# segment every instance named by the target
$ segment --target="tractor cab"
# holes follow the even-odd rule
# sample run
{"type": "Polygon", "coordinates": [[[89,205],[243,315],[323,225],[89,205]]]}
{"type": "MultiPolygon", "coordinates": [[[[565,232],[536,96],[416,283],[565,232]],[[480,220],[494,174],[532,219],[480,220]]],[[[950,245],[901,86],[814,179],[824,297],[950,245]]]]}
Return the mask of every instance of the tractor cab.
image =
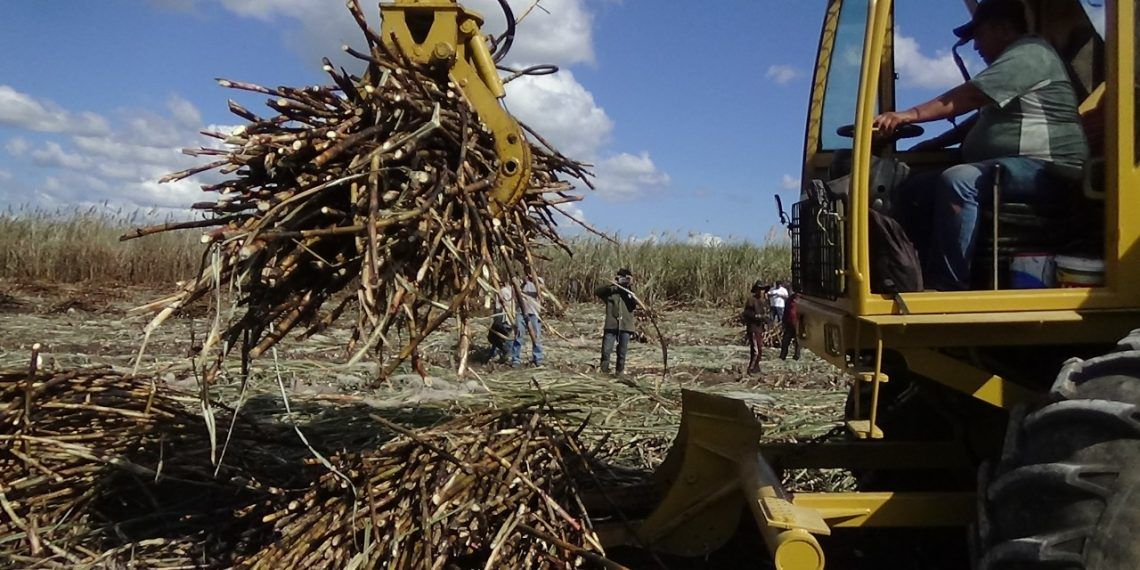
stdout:
{"type": "MultiPolygon", "coordinates": [[[[1021,337],[1020,330],[1048,321],[1064,342],[1111,343],[1128,331],[1131,321],[1114,317],[1140,309],[1140,220],[1127,205],[1137,200],[1136,45],[1133,2],[1104,3],[1079,0],[1028,0],[1024,5],[1029,32],[1047,41],[1061,58],[1079,104],[1080,122],[1092,153],[1080,169],[1060,168],[1048,172],[1065,190],[1049,203],[1027,204],[1003,194],[1000,173],[978,204],[968,288],[942,291],[892,281],[886,273],[879,217],[899,215],[900,188],[923,173],[936,173],[963,162],[959,147],[931,150],[921,143],[949,129],[968,129],[971,117],[909,126],[884,137],[871,124],[878,113],[909,107],[961,83],[984,68],[968,41],[959,41],[950,52],[939,52],[943,64],[954,58],[962,76],[931,82],[933,60],[922,60],[906,30],[931,27],[928,4],[833,0],[829,2],[819,48],[806,133],[801,199],[793,208],[793,286],[804,296],[801,338],[836,365],[853,366],[852,354],[874,342],[875,329],[909,330],[908,344],[930,346],[1040,343],[1040,339],[1021,337]],[[913,87],[925,82],[936,84],[922,94],[913,87]]],[[[940,22],[948,46],[956,43],[953,28],[971,18],[963,9],[958,19],[940,22]]],[[[921,259],[922,236],[908,235],[921,259]]],[[[913,220],[900,219],[901,226],[914,232],[913,220]]]]}
{"type": "MultiPolygon", "coordinates": [[[[1140,45],[1136,38],[1138,0],[1025,0],[1022,4],[1028,31],[1045,40],[1059,56],[1079,105],[1080,125],[1092,153],[1080,168],[1047,172],[1061,188],[1054,202],[1027,204],[1004,192],[999,172],[979,203],[968,284],[964,289],[934,290],[895,277],[883,251],[917,251],[905,225],[881,222],[896,215],[901,188],[916,177],[964,164],[961,148],[916,143],[968,125],[969,116],[880,134],[874,127],[875,116],[928,100],[985,68],[967,42],[958,42],[952,30],[970,20],[975,1],[950,16],[946,4],[900,0],[827,0],[806,126],[801,195],[791,214],[793,287],[800,296],[798,334],[804,346],[847,373],[852,383],[842,415],[843,440],[805,445],[764,443],[760,427],[742,403],[688,392],[679,436],[657,476],[663,490],[657,509],[635,528],[638,545],[693,556],[724,543],[742,513],[751,512],[778,568],[823,568],[828,534],[840,529],[934,531],[958,541],[948,550],[963,558],[946,567],[964,567],[981,558],[983,568],[1004,568],[999,560],[1065,562],[1100,555],[1076,553],[1029,528],[1009,524],[1011,513],[1032,507],[1033,488],[1084,482],[1081,462],[1017,471],[1017,434],[1037,420],[1025,410],[1041,410],[1061,433],[1070,433],[1067,422],[1108,422],[1112,413],[1140,413],[1125,393],[1103,392],[1121,400],[1107,405],[1060,399],[1089,397],[1081,389],[1098,363],[1140,362],[1140,340],[1116,343],[1140,326],[1140,215],[1132,205],[1140,202],[1139,129],[1135,112],[1140,45]],[[785,470],[805,467],[847,469],[856,476],[857,489],[847,492],[798,492],[781,484],[785,470]],[[911,32],[923,28],[933,37],[944,33],[949,49],[937,51],[936,61],[922,59],[911,32]],[[938,76],[942,61],[959,60],[951,77],[938,76]],[[990,488],[989,476],[999,476],[1000,489],[990,488]]],[[[1135,440],[1113,440],[1113,444],[1140,453],[1140,429],[1135,440]]],[[[1124,523],[1108,522],[1087,528],[1117,533],[1124,523]]],[[[897,543],[918,544],[914,534],[895,535],[897,543]]],[[[1065,520],[1046,513],[1040,523],[1065,520]]],[[[1058,500],[1039,504],[1069,508],[1058,500]]]]}

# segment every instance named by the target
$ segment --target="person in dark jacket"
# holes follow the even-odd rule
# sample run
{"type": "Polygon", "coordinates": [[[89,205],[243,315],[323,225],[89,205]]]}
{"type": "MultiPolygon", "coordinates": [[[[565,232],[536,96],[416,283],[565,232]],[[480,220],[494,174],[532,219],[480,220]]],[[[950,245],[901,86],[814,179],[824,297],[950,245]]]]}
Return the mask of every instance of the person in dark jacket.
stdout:
{"type": "Polygon", "coordinates": [[[792,292],[788,298],[783,314],[782,325],[782,333],[780,357],[782,360],[786,360],[790,344],[795,343],[794,355],[793,358],[798,361],[801,356],[801,346],[797,336],[798,318],[798,311],[797,306],[798,294],[792,292]]]}
{"type": "Polygon", "coordinates": [[[630,338],[636,330],[636,321],[634,315],[637,303],[631,292],[633,276],[629,269],[623,268],[618,271],[613,282],[599,287],[594,292],[605,304],[605,317],[600,365],[603,372],[610,373],[610,356],[616,346],[616,372],[620,377],[624,372],[626,359],[630,338]]]}
{"type": "Polygon", "coordinates": [[[746,327],[746,336],[749,345],[750,357],[747,373],[751,374],[759,372],[759,367],[762,354],[763,338],[767,323],[767,316],[770,312],[767,296],[768,288],[762,281],[756,281],[751,288],[751,295],[746,303],[741,317],[746,327]]]}

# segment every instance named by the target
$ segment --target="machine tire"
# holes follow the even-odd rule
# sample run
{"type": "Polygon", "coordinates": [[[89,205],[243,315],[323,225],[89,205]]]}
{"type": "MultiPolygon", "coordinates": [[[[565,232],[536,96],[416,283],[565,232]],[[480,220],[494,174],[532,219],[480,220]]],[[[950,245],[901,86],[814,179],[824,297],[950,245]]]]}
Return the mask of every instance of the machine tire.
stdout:
{"type": "Polygon", "coordinates": [[[1065,364],[1052,388],[1049,402],[1028,414],[1026,409],[1012,413],[1001,458],[993,473],[983,467],[984,508],[979,510],[978,537],[985,548],[977,566],[982,570],[1054,569],[1109,570],[1140,567],[1140,482],[1140,329],[1121,341],[1116,352],[1087,360],[1074,359],[1065,364]]]}

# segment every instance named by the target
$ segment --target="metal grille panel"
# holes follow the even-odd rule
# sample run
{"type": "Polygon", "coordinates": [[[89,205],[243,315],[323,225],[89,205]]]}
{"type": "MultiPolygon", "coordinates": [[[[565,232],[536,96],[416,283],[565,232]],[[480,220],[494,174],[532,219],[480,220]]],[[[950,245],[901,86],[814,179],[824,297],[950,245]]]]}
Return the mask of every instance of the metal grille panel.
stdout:
{"type": "Polygon", "coordinates": [[[845,281],[841,272],[844,266],[843,253],[843,222],[836,208],[837,202],[826,200],[809,198],[792,205],[792,269],[794,290],[809,295],[833,300],[842,295],[845,281]]]}

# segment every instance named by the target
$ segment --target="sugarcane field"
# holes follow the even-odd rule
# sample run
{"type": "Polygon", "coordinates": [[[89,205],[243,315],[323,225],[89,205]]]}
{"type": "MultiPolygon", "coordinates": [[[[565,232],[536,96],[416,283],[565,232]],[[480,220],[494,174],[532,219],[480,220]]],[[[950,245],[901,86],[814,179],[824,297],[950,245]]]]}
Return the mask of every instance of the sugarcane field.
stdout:
{"type": "MultiPolygon", "coordinates": [[[[490,58],[510,43],[458,25],[467,42],[423,52],[404,48],[391,11],[380,28],[376,5],[350,0],[345,7],[360,29],[339,60],[323,59],[323,84],[284,86],[217,77],[217,104],[229,109],[236,126],[204,130],[209,144],[183,150],[199,164],[164,176],[160,182],[197,181],[203,191],[192,216],[158,221],[92,210],[61,216],[16,209],[0,217],[0,568],[721,568],[770,566],[763,544],[746,538],[733,553],[692,559],[657,554],[636,545],[608,548],[606,536],[647,515],[663,493],[654,476],[679,436],[684,395],[691,391],[742,401],[762,429],[764,443],[838,439],[849,385],[842,372],[799,345],[792,319],[791,246],[782,228],[761,245],[633,240],[595,228],[570,214],[573,204],[591,198],[595,165],[564,154],[541,133],[506,114],[495,95],[515,78],[552,72],[546,68],[496,70],[490,58]]],[[[842,491],[855,486],[849,470],[804,468],[781,471],[782,485],[795,490],[842,491]]]]}
{"type": "MultiPolygon", "coordinates": [[[[422,348],[424,376],[408,368],[377,382],[378,362],[344,363],[350,328],[333,329],[302,342],[285,341],[265,358],[252,360],[243,378],[240,357],[227,362],[224,375],[206,387],[189,353],[205,332],[209,315],[176,317],[152,334],[141,362],[137,357],[146,319],[128,313],[149,291],[4,282],[0,368],[4,394],[3,521],[0,551],[10,567],[295,567],[313,563],[328,567],[495,567],[600,567],[602,557],[581,500],[612,511],[598,488],[623,501],[632,488],[641,492],[677,434],[681,389],[690,388],[745,400],[761,419],[771,441],[800,441],[827,435],[846,396],[840,375],[807,352],[801,360],[780,360],[774,347],[766,347],[759,374],[745,375],[748,353],[732,308],[670,308],[658,317],[669,348],[669,371],[664,376],[659,345],[634,342],[623,380],[597,371],[599,304],[578,302],[546,317],[543,367],[518,367],[481,360],[488,343],[473,340],[466,374],[458,376],[457,329],[453,318],[428,337],[422,348]]],[[[798,488],[840,489],[850,485],[848,473],[802,469],[788,474],[798,488]]],[[[472,330],[485,330],[490,316],[472,317],[472,330]]]]}

